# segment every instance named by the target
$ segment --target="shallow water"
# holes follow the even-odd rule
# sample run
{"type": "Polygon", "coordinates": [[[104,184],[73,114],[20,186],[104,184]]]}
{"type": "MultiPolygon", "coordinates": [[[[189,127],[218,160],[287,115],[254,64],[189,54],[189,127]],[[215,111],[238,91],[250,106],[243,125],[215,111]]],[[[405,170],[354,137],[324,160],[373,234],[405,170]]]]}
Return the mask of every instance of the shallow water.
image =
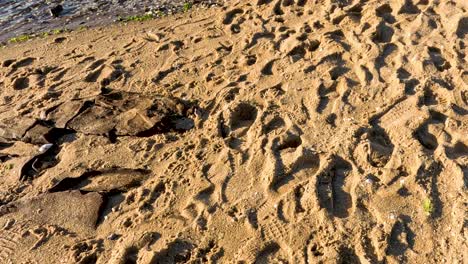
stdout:
{"type": "MultiPolygon", "coordinates": [[[[58,29],[72,29],[81,26],[93,26],[102,25],[114,21],[120,16],[124,16],[138,14],[142,14],[149,11],[161,11],[165,13],[173,13],[179,11],[187,0],[77,0],[57,1],[31,0],[0,0],[0,42],[5,42],[10,38],[24,34],[33,34],[58,29]],[[63,5],[63,10],[57,18],[53,17],[49,10],[58,4],[63,5]]],[[[218,1],[203,0],[198,2],[212,4],[218,1]]]]}

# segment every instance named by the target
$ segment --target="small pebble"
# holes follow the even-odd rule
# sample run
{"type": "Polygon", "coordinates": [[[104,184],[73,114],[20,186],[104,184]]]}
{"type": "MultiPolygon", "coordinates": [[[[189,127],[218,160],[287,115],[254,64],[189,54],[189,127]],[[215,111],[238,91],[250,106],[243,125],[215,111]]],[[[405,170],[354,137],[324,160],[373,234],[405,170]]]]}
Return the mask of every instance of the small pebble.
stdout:
{"type": "Polygon", "coordinates": [[[51,15],[54,17],[58,17],[60,15],[63,10],[63,6],[59,4],[59,5],[54,6],[54,7],[49,10],[51,15]]]}
{"type": "Polygon", "coordinates": [[[107,238],[109,240],[114,240],[118,239],[119,235],[118,235],[114,233],[110,234],[107,238]]]}
{"type": "Polygon", "coordinates": [[[40,153],[44,153],[50,149],[53,145],[53,144],[48,143],[50,144],[45,144],[40,147],[39,146],[39,151],[40,153]]]}
{"type": "Polygon", "coordinates": [[[40,114],[40,120],[46,120],[47,116],[46,112],[44,111],[43,110],[40,114]]]}

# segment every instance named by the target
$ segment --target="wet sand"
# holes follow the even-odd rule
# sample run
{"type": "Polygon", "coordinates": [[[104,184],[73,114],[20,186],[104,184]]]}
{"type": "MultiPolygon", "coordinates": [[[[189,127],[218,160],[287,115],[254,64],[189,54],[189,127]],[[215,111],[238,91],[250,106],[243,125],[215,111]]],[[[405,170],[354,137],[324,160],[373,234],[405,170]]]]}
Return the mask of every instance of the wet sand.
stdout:
{"type": "Polygon", "coordinates": [[[117,1],[99,0],[77,0],[55,1],[29,0],[2,0],[0,3],[0,43],[6,43],[9,39],[23,35],[40,35],[45,32],[50,32],[54,30],[72,30],[84,27],[92,27],[108,25],[128,16],[150,14],[155,17],[183,12],[185,5],[200,7],[212,7],[221,4],[224,0],[200,0],[196,1],[174,0],[121,0],[117,1]],[[61,10],[55,17],[50,11],[60,6],[57,10],[61,10]]]}

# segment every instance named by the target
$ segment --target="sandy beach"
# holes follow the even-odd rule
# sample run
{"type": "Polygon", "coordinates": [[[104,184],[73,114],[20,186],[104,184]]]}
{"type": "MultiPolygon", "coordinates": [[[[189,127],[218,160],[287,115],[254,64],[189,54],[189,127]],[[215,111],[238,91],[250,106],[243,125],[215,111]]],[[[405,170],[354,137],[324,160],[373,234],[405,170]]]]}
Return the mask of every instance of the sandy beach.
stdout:
{"type": "Polygon", "coordinates": [[[467,263],[468,105],[468,4],[463,1],[411,0],[382,1],[294,0],[231,1],[217,8],[194,8],[185,12],[141,22],[115,23],[111,25],[38,38],[0,47],[0,263],[139,263],[467,263]]]}

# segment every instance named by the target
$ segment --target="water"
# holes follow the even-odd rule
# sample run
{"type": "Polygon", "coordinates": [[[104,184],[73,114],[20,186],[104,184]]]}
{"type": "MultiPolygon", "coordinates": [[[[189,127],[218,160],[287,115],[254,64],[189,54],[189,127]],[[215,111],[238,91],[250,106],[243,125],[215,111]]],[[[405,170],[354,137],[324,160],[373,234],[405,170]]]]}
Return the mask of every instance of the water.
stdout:
{"type": "MultiPolygon", "coordinates": [[[[82,26],[92,26],[103,25],[114,21],[120,16],[140,14],[151,11],[155,12],[160,11],[164,13],[174,13],[180,11],[187,0],[72,0],[60,1],[28,0],[0,0],[0,42],[7,42],[10,38],[25,34],[37,34],[56,29],[73,29],[82,26]],[[58,4],[63,5],[63,10],[58,18],[55,18],[51,15],[49,10],[58,4]]],[[[199,0],[197,1],[191,1],[210,5],[221,2],[214,0],[199,0]]]]}

